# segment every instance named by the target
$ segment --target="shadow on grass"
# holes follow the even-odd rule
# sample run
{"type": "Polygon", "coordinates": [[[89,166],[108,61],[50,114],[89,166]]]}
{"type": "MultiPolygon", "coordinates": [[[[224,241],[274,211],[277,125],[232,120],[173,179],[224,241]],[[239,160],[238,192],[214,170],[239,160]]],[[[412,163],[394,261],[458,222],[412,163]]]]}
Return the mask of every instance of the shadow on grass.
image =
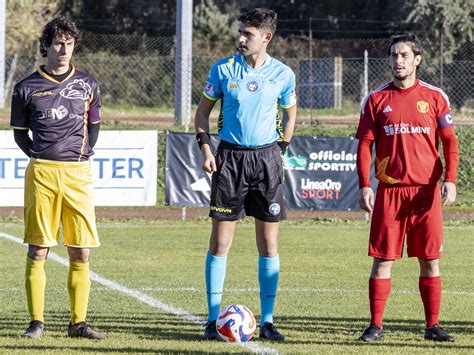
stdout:
{"type": "MultiPolygon", "coordinates": [[[[10,352],[22,350],[39,351],[47,351],[51,352],[55,351],[60,352],[69,352],[100,353],[151,353],[182,354],[186,352],[171,349],[161,348],[155,349],[149,349],[129,347],[100,347],[77,345],[79,346],[68,346],[60,345],[56,346],[46,345],[38,345],[26,344],[28,345],[10,346],[0,346],[0,351],[10,352]]],[[[208,354],[211,352],[196,351],[192,351],[193,354],[208,354]]],[[[32,340],[25,340],[28,341],[32,340]]]]}
{"type": "MultiPolygon", "coordinates": [[[[358,318],[318,317],[309,317],[302,316],[298,317],[286,317],[276,318],[281,329],[294,329],[303,326],[306,331],[311,331],[329,333],[352,332],[357,333],[362,332],[369,325],[369,318],[365,319],[358,318]]],[[[425,325],[423,319],[394,319],[388,318],[384,320],[384,328],[386,331],[399,332],[413,332],[417,333],[423,330],[425,325]]],[[[474,330],[474,321],[442,321],[442,326],[449,330],[450,332],[469,333],[474,330]]]]}
{"type": "MultiPolygon", "coordinates": [[[[141,312],[137,314],[122,314],[118,313],[112,316],[108,313],[91,312],[88,316],[87,321],[96,329],[112,337],[120,337],[120,334],[132,334],[139,338],[153,340],[166,340],[197,341],[202,340],[202,336],[204,329],[204,321],[202,325],[178,318],[174,315],[155,312],[141,312]]],[[[66,337],[69,320],[69,312],[45,312],[45,330],[46,336],[57,336],[62,337],[61,333],[66,337]]],[[[26,314],[21,317],[0,318],[0,323],[3,329],[2,334],[6,336],[16,337],[21,335],[25,330],[29,322],[26,314]]]]}
{"type": "MultiPolygon", "coordinates": [[[[460,349],[474,349],[474,345],[466,345],[454,343],[445,343],[429,341],[424,339],[424,324],[423,320],[405,319],[388,319],[384,321],[385,341],[367,344],[356,340],[362,333],[368,325],[369,319],[354,318],[320,317],[303,317],[282,317],[274,321],[283,333],[304,329],[304,333],[327,334],[327,340],[321,340],[320,337],[309,340],[291,339],[291,336],[287,337],[285,344],[309,344],[332,345],[394,347],[435,349],[439,348],[460,349]],[[342,336],[352,336],[354,341],[348,341],[340,338],[342,336]],[[399,333],[405,333],[401,339],[399,333]],[[332,340],[331,336],[339,338],[332,340]],[[407,333],[413,333],[408,336],[407,333]]],[[[474,322],[466,321],[446,321],[441,323],[452,335],[463,334],[459,337],[470,337],[474,330],[474,322]]]]}
{"type": "MultiPolygon", "coordinates": [[[[410,319],[387,319],[385,323],[386,340],[372,345],[355,341],[368,324],[368,319],[336,317],[313,317],[301,316],[275,318],[275,322],[278,327],[287,337],[285,344],[308,344],[328,346],[352,346],[363,347],[372,346],[393,348],[398,347],[418,349],[445,349],[474,350],[474,345],[469,345],[453,343],[437,343],[429,341],[423,339],[423,321],[410,319]],[[301,337],[292,335],[292,333],[302,333],[301,337]],[[318,335],[313,337],[307,336],[310,332],[318,335]]],[[[108,334],[110,338],[119,338],[124,335],[132,335],[140,339],[163,341],[164,340],[188,342],[201,341],[204,328],[201,325],[184,320],[172,315],[158,312],[142,312],[134,314],[117,314],[112,316],[108,313],[90,312],[88,321],[100,331],[108,334]]],[[[18,349],[37,349],[53,351],[57,349],[109,352],[156,352],[156,350],[128,347],[121,347],[115,348],[109,344],[106,348],[89,346],[70,346],[63,344],[57,348],[48,345],[42,346],[36,343],[26,341],[16,346],[1,346],[0,350],[12,351],[18,349]]],[[[48,312],[45,318],[45,331],[47,337],[65,338],[69,316],[69,312],[48,312]]],[[[0,318],[4,336],[18,337],[26,328],[28,320],[25,316],[20,318],[0,318]]],[[[474,331],[474,322],[466,321],[447,321],[442,324],[453,336],[467,337],[474,331]]],[[[172,349],[166,349],[159,348],[159,352],[178,353],[172,349]]],[[[198,315],[205,319],[204,315],[198,315]]]]}

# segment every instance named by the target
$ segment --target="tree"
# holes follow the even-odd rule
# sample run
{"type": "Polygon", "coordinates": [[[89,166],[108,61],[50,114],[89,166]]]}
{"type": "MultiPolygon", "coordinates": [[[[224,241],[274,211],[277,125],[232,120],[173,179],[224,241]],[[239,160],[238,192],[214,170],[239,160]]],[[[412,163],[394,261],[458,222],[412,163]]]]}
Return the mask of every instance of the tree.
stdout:
{"type": "Polygon", "coordinates": [[[451,62],[456,52],[467,42],[472,42],[472,37],[474,8],[472,0],[416,0],[410,5],[411,11],[408,16],[407,20],[416,23],[421,29],[423,33],[422,37],[426,54],[429,58],[434,59],[439,58],[445,63],[451,62]]]}
{"type": "Polygon", "coordinates": [[[7,3],[7,25],[6,48],[8,55],[13,57],[10,65],[5,86],[5,98],[9,98],[9,93],[12,87],[17,67],[18,57],[23,54],[36,55],[36,62],[31,66],[35,67],[39,58],[39,48],[38,41],[42,27],[58,13],[61,5],[61,1],[51,0],[9,0],[7,3]]]}
{"type": "Polygon", "coordinates": [[[222,12],[216,5],[213,0],[202,0],[194,9],[193,21],[194,39],[194,45],[193,52],[197,54],[210,56],[210,54],[214,56],[226,55],[230,55],[237,44],[236,42],[238,33],[238,22],[235,20],[239,13],[238,8],[234,10],[228,8],[226,12],[222,12]]]}

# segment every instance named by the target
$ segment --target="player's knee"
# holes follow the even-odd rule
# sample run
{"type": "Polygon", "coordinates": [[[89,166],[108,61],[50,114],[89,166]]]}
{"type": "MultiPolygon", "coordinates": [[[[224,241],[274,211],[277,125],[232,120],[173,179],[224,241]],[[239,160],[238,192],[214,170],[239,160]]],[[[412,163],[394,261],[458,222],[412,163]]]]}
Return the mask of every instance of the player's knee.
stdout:
{"type": "Polygon", "coordinates": [[[420,267],[420,275],[424,277],[432,277],[439,276],[440,272],[439,267],[439,259],[433,259],[429,260],[425,259],[419,259],[420,267]]]}
{"type": "Polygon", "coordinates": [[[90,249],[86,248],[78,248],[68,247],[68,251],[69,257],[71,262],[85,263],[89,262],[89,259],[90,249]]]}
{"type": "Polygon", "coordinates": [[[42,261],[46,259],[48,254],[49,248],[43,248],[31,245],[29,245],[28,253],[28,257],[33,260],[38,261],[42,261]]]}
{"type": "Polygon", "coordinates": [[[376,258],[374,258],[373,265],[372,264],[371,278],[389,278],[391,275],[391,268],[393,264],[393,260],[388,260],[376,258]]]}

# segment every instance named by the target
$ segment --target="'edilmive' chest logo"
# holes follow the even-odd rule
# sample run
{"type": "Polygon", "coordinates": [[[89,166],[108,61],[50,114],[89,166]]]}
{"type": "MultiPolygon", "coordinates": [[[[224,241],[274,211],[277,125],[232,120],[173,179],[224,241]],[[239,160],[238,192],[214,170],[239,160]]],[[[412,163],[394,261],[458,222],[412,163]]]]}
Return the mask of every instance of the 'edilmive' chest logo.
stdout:
{"type": "Polygon", "coordinates": [[[75,79],[73,82],[68,84],[64,89],[59,92],[61,96],[67,99],[78,99],[86,101],[90,98],[92,90],[89,84],[80,79],[75,79]]]}
{"type": "Polygon", "coordinates": [[[428,102],[424,101],[418,101],[417,104],[417,108],[420,113],[427,113],[429,110],[429,106],[428,102]]]}
{"type": "Polygon", "coordinates": [[[247,89],[252,92],[254,92],[258,90],[258,83],[255,81],[251,81],[247,83],[247,89]]]}

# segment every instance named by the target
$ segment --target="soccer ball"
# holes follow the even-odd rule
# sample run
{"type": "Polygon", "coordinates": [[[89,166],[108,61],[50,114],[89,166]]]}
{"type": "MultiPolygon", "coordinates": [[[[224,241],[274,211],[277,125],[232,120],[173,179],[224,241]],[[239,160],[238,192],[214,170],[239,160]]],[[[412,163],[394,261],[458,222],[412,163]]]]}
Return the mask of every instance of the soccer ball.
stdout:
{"type": "Polygon", "coordinates": [[[218,335],[227,342],[240,343],[248,342],[254,334],[256,329],[256,321],[254,315],[247,307],[240,305],[229,305],[219,313],[216,324],[218,335]]]}

